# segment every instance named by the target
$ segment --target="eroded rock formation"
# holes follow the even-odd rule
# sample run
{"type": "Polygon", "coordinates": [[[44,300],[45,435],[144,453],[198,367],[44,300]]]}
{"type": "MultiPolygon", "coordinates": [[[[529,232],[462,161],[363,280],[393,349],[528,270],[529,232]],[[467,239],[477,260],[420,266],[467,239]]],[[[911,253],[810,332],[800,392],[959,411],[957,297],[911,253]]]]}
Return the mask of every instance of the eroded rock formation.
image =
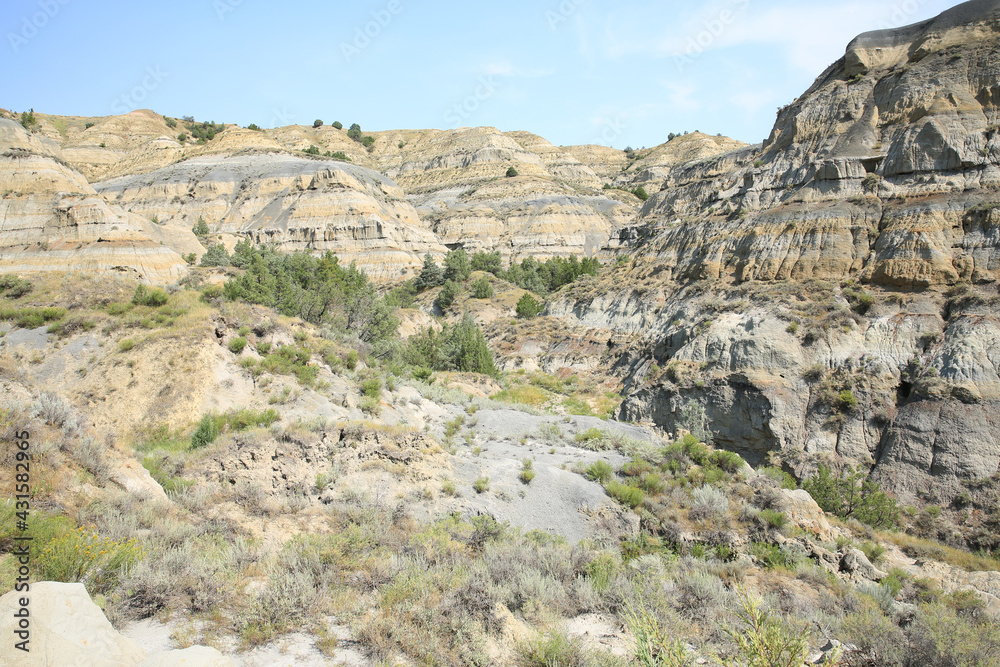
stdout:
{"type": "Polygon", "coordinates": [[[966,481],[995,475],[1000,461],[997,331],[997,282],[1000,277],[1000,159],[995,92],[1000,75],[1000,2],[976,1],[957,6],[936,19],[895,31],[862,34],[802,97],[780,112],[771,136],[765,143],[674,166],[640,214],[635,227],[620,234],[636,257],[629,268],[599,287],[575,290],[548,313],[641,338],[618,358],[631,390],[620,417],[654,422],[669,429],[690,425],[690,405],[702,405],[718,442],[760,462],[776,451],[795,466],[817,453],[875,465],[876,476],[902,495],[954,496],[966,481]]]}
{"type": "Polygon", "coordinates": [[[173,282],[184,274],[186,265],[178,252],[193,252],[201,247],[189,230],[158,225],[110,205],[76,172],[60,159],[58,146],[42,138],[29,135],[20,125],[10,120],[0,119],[0,193],[0,270],[21,272],[38,271],[108,270],[128,273],[149,281],[161,283],[173,282]]]}

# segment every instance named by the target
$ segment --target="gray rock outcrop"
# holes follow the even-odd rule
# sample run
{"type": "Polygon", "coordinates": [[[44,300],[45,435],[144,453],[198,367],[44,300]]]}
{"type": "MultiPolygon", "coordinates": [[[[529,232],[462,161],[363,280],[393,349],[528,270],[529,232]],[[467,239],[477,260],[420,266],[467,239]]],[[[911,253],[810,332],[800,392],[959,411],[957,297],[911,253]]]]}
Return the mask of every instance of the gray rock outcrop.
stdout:
{"type": "Polygon", "coordinates": [[[602,285],[576,288],[549,305],[547,313],[630,340],[617,354],[618,369],[628,376],[620,418],[653,422],[673,432],[690,425],[690,405],[701,405],[717,443],[761,464],[774,451],[793,463],[815,455],[839,457],[874,468],[877,479],[904,498],[932,490],[945,499],[958,493],[964,482],[994,476],[1000,464],[998,429],[997,285],[1000,280],[1000,117],[994,92],[1000,89],[1000,2],[966,2],[933,20],[891,32],[862,35],[801,97],[780,112],[772,133],[765,143],[674,166],[641,212],[635,228],[620,235],[635,260],[602,285]]]}

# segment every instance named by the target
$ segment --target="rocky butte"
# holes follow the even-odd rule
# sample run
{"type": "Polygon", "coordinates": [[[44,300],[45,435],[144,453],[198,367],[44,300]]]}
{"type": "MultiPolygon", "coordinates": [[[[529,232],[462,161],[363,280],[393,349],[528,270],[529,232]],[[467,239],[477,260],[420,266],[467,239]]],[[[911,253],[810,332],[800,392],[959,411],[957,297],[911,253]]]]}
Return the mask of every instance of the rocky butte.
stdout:
{"type": "Polygon", "coordinates": [[[996,475],[1000,461],[997,288],[1000,271],[1000,136],[995,95],[1000,65],[997,34],[998,2],[966,2],[935,19],[900,30],[864,34],[798,99],[782,110],[766,142],[675,167],[640,212],[634,226],[622,232],[634,260],[624,274],[590,289],[564,295],[548,312],[584,325],[634,335],[629,349],[616,358],[630,388],[619,416],[674,428],[685,403],[704,405],[718,442],[756,461],[777,453],[786,463],[825,453],[874,465],[876,477],[902,496],[955,497],[967,484],[996,475]],[[857,401],[839,401],[843,391],[857,401]]]}

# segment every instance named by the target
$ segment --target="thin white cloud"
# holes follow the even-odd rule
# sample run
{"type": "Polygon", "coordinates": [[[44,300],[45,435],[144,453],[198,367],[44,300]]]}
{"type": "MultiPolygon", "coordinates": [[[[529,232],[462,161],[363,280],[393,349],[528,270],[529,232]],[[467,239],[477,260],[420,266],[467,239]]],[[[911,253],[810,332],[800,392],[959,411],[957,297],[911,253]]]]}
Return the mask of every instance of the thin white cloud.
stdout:
{"type": "MultiPolygon", "coordinates": [[[[692,14],[684,15],[673,8],[674,21],[639,21],[632,15],[609,20],[603,33],[600,47],[603,57],[614,61],[631,55],[658,58],[698,57],[713,50],[749,45],[773,46],[784,52],[787,67],[819,73],[843,54],[846,44],[861,32],[905,25],[937,14],[955,3],[944,0],[849,0],[841,2],[813,3],[785,0],[766,4],[761,0],[719,0],[708,5],[702,5],[692,14]],[[643,25],[652,26],[644,32],[635,28],[643,25]]],[[[636,11],[651,11],[649,6],[636,11]]],[[[662,9],[653,13],[662,15],[662,9]]]]}
{"type": "Polygon", "coordinates": [[[669,106],[678,111],[691,112],[701,110],[702,104],[695,96],[698,91],[697,87],[693,84],[687,82],[676,80],[669,81],[665,80],[660,82],[666,93],[666,98],[669,106]]]}

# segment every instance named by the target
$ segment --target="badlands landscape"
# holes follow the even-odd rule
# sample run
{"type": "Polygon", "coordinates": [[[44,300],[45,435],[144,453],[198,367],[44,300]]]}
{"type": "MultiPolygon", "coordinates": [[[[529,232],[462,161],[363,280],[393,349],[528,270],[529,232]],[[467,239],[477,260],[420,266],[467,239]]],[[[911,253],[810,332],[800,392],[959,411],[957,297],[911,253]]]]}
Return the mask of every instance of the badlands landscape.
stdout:
{"type": "Polygon", "coordinates": [[[682,133],[651,149],[554,145],[538,135],[490,128],[375,131],[341,121],[266,129],[139,111],[112,117],[62,117],[39,110],[0,110],[0,490],[0,665],[799,665],[976,666],[1000,664],[1000,1],[973,0],[915,26],[863,34],[778,116],[769,137],[756,146],[699,132],[682,133]],[[30,654],[8,641],[19,630],[19,550],[30,536],[30,654]]]}

